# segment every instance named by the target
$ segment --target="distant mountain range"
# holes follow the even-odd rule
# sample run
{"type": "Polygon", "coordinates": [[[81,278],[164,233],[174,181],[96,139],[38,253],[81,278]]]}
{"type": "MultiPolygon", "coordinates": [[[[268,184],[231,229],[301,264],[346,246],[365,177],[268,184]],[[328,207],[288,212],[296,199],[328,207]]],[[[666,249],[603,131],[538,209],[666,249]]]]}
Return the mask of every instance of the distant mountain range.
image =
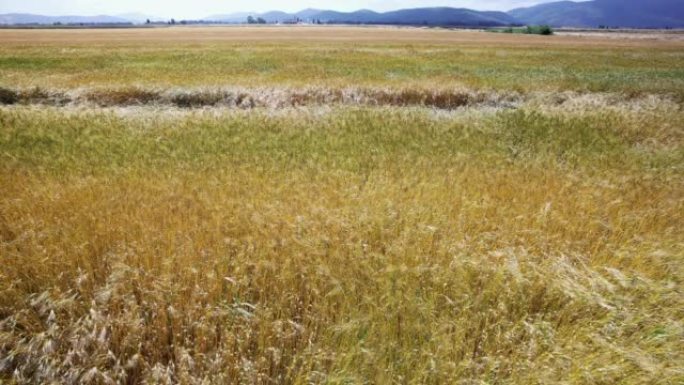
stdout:
{"type": "Polygon", "coordinates": [[[524,24],[533,25],[546,24],[554,26],[591,27],[603,26],[610,27],[657,28],[669,27],[674,28],[684,28],[684,0],[597,0],[584,2],[563,1],[541,4],[536,6],[511,10],[507,13],[524,24]]]}
{"type": "Polygon", "coordinates": [[[121,18],[135,24],[142,24],[149,20],[158,20],[160,21],[165,19],[145,14],[132,12],[134,13],[127,13],[115,15],[115,17],[121,18]]]}
{"type": "Polygon", "coordinates": [[[107,15],[87,16],[73,16],[69,15],[65,16],[48,16],[31,14],[15,13],[9,14],[0,14],[0,24],[13,24],[17,25],[22,24],[52,24],[56,23],[71,24],[108,24],[131,23],[132,21],[127,18],[107,15]]]}
{"type": "MultiPolygon", "coordinates": [[[[600,27],[665,28],[684,28],[684,0],[596,0],[579,2],[562,1],[515,9],[508,12],[482,11],[460,8],[441,7],[406,9],[388,12],[377,12],[370,10],[360,10],[353,12],[340,12],[329,10],[308,9],[294,13],[275,11],[263,13],[240,13],[212,15],[199,20],[201,22],[244,23],[249,16],[262,19],[268,23],[313,22],[340,24],[420,25],[437,26],[491,27],[513,25],[539,25],[546,24],[558,27],[600,27]]],[[[111,16],[106,15],[94,16],[47,16],[28,14],[8,14],[0,15],[0,24],[79,24],[143,23],[148,19],[155,21],[162,19],[134,13],[111,16]]]]}
{"type": "MultiPolygon", "coordinates": [[[[339,24],[381,24],[404,25],[453,26],[500,26],[518,24],[518,21],[506,13],[501,12],[478,11],[460,8],[436,7],[438,8],[427,8],[407,9],[382,13],[369,10],[360,10],[353,12],[341,12],[326,10],[307,9],[296,13],[270,12],[252,15],[263,19],[268,23],[297,21],[297,20],[339,24]]],[[[206,21],[241,22],[245,21],[245,14],[229,14],[227,15],[215,15],[205,18],[206,21]]]]}

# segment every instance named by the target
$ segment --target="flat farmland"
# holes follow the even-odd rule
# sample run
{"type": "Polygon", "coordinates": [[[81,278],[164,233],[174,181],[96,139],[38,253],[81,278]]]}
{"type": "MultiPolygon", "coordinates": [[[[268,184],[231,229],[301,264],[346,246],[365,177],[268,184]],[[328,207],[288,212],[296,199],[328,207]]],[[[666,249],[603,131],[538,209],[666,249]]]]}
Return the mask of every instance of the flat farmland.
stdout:
{"type": "Polygon", "coordinates": [[[680,92],[684,87],[684,34],[660,34],[650,39],[617,39],[608,37],[528,36],[475,32],[405,28],[293,27],[215,27],[100,30],[0,30],[0,72],[5,86],[61,88],[90,87],[192,87],[249,86],[346,87],[359,85],[434,88],[461,86],[525,91],[558,90],[644,92],[680,92]]]}
{"type": "Polygon", "coordinates": [[[327,27],[187,27],[103,30],[0,30],[0,384],[131,384],[677,384],[684,381],[684,168],[684,41],[675,33],[531,36],[459,30],[327,27]]]}

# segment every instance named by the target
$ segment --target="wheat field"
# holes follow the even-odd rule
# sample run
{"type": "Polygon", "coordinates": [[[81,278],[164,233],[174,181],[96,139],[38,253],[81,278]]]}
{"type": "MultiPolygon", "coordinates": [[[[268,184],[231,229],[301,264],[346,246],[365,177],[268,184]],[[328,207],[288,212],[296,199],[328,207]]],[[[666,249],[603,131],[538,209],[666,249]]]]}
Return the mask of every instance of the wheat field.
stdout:
{"type": "Polygon", "coordinates": [[[213,28],[134,30],[0,30],[0,266],[0,384],[681,384],[684,380],[684,44],[683,40],[559,36],[549,37],[402,28],[213,28]]]}

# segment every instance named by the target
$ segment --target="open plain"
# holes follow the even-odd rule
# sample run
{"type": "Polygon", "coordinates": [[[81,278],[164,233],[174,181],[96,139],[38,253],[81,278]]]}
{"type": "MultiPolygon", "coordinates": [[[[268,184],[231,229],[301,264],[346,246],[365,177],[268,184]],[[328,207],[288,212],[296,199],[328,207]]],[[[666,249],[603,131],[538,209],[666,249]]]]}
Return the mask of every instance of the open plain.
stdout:
{"type": "Polygon", "coordinates": [[[14,384],[654,384],[681,384],[684,380],[684,48],[681,35],[655,34],[647,39],[597,35],[547,37],[436,29],[359,27],[176,27],[105,30],[0,30],[0,383],[14,384]]]}

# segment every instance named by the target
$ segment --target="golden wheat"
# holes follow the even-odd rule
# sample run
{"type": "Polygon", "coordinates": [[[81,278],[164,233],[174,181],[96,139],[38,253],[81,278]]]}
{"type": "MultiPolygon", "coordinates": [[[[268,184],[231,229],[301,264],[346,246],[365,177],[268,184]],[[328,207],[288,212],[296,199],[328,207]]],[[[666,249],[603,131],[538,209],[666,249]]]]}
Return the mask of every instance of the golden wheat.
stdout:
{"type": "MultiPolygon", "coordinates": [[[[200,88],[148,86],[37,88],[3,82],[5,105],[0,106],[0,383],[19,384],[612,384],[676,384],[684,380],[684,297],[680,291],[684,276],[684,111],[677,91],[630,92],[619,85],[601,93],[575,89],[543,90],[400,86],[374,79],[341,87],[270,85],[219,87],[199,75],[200,88]]],[[[400,31],[399,38],[423,39],[448,32],[400,31]]],[[[358,50],[391,50],[370,44],[358,50]]],[[[309,52],[306,44],[284,48],[309,52]]],[[[168,32],[151,31],[151,39],[168,32]]]]}

